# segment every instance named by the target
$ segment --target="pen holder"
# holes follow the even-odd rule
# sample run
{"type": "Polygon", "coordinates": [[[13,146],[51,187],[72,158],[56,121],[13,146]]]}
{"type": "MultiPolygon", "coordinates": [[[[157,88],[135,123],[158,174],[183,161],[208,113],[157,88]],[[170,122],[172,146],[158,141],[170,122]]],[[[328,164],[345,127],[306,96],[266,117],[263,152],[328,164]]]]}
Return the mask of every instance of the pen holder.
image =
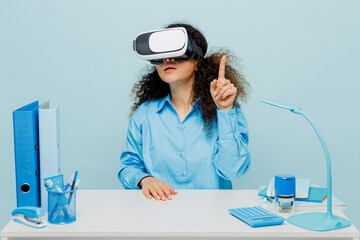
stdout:
{"type": "Polygon", "coordinates": [[[68,224],[76,221],[76,193],[77,189],[71,190],[62,192],[56,191],[48,190],[48,222],[52,224],[68,224]]]}

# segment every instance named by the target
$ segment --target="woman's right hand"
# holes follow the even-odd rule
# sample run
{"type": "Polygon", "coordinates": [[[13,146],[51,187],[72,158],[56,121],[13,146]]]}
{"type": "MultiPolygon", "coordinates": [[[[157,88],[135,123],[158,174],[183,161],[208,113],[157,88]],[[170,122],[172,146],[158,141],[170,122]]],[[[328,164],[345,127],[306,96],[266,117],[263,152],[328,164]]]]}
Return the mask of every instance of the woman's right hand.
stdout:
{"type": "Polygon", "coordinates": [[[177,194],[177,193],[174,189],[164,182],[153,177],[148,176],[148,177],[143,178],[139,183],[139,187],[140,186],[145,196],[150,199],[153,197],[158,200],[162,200],[165,201],[167,197],[167,199],[171,200],[173,195],[177,194]]]}

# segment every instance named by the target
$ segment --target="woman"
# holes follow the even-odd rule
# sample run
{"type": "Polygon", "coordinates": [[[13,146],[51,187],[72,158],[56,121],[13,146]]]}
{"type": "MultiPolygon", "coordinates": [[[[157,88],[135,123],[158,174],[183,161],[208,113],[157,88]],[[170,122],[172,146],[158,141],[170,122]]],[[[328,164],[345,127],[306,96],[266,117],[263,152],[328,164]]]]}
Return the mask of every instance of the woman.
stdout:
{"type": "MultiPolygon", "coordinates": [[[[246,173],[250,165],[250,155],[248,151],[248,133],[246,120],[239,106],[237,97],[246,100],[248,84],[242,75],[232,65],[226,65],[226,56],[236,60],[229,51],[222,51],[203,57],[196,55],[193,59],[185,60],[190,56],[182,55],[182,62],[175,58],[164,59],[154,67],[134,86],[133,91],[136,95],[128,128],[128,135],[121,158],[121,162],[118,177],[125,189],[141,189],[147,198],[161,200],[171,199],[177,192],[173,189],[232,189],[231,180],[239,178],[246,173]]],[[[190,25],[184,24],[171,24],[166,28],[184,27],[191,39],[205,54],[207,50],[207,43],[205,37],[196,29],[190,25]]]]}

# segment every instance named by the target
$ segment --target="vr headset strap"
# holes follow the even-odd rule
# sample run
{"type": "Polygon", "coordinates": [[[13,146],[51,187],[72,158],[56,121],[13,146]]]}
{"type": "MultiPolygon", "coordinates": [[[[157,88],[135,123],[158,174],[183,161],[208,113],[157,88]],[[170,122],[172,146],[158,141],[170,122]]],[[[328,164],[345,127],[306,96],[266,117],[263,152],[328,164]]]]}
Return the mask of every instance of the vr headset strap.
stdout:
{"type": "Polygon", "coordinates": [[[192,48],[192,51],[198,55],[202,58],[204,58],[204,54],[201,48],[196,44],[192,41],[190,40],[192,48]]]}

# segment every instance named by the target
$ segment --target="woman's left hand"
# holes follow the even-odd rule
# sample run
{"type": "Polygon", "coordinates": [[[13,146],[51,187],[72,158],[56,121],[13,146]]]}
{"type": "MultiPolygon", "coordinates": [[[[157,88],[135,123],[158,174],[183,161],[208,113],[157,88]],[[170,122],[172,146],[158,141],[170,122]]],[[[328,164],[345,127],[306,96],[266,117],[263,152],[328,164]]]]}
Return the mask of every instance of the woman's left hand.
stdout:
{"type": "Polygon", "coordinates": [[[210,91],[214,102],[219,110],[230,110],[233,108],[233,104],[236,96],[237,90],[235,86],[229,80],[225,78],[225,69],[226,57],[227,56],[223,55],[220,61],[218,79],[214,79],[211,83],[210,87],[210,91]]]}

